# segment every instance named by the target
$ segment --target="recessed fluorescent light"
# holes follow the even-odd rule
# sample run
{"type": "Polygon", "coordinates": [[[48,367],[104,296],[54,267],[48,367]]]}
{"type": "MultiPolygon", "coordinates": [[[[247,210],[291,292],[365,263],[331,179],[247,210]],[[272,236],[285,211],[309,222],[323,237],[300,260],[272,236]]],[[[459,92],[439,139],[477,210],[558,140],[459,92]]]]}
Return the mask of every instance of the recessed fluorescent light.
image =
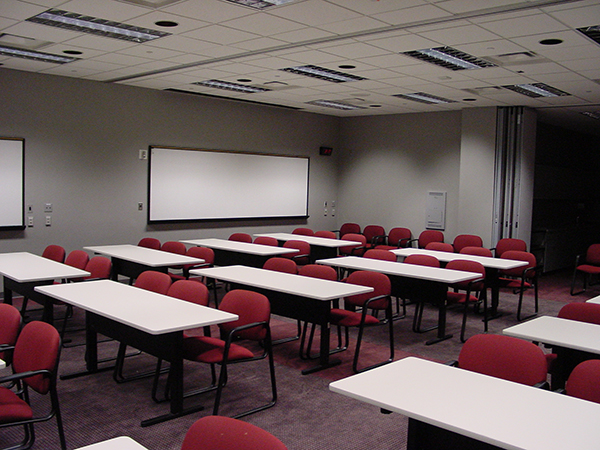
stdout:
{"type": "Polygon", "coordinates": [[[440,66],[453,70],[478,69],[488,67],[495,67],[495,64],[468,54],[447,46],[403,52],[402,54],[409,56],[440,66]]]}
{"type": "Polygon", "coordinates": [[[264,9],[275,6],[280,6],[297,0],[226,0],[226,1],[250,7],[261,10],[264,9]]]}
{"type": "Polygon", "coordinates": [[[21,49],[5,46],[0,46],[0,54],[8,56],[17,57],[33,60],[54,63],[63,64],[75,61],[81,58],[70,57],[57,55],[41,52],[30,50],[21,49]]]}
{"type": "Polygon", "coordinates": [[[349,104],[344,102],[325,100],[315,100],[313,101],[307,102],[307,104],[325,107],[343,110],[347,110],[366,109],[366,108],[349,104]]]}
{"type": "Polygon", "coordinates": [[[548,97],[569,96],[570,94],[550,86],[543,83],[534,83],[532,84],[506,85],[502,87],[527,96],[534,98],[544,97],[548,97]]]}
{"type": "Polygon", "coordinates": [[[600,120],[600,110],[598,111],[586,111],[579,113],[581,114],[594,119],[599,120],[600,120]]]}
{"type": "Polygon", "coordinates": [[[170,35],[169,33],[134,26],[121,23],[56,9],[52,9],[27,19],[27,21],[96,35],[141,43],[170,35]]]}
{"type": "Polygon", "coordinates": [[[600,25],[596,25],[594,26],[579,28],[577,28],[577,30],[597,43],[600,44],[600,25]]]}
{"type": "Polygon", "coordinates": [[[281,69],[280,70],[293,73],[317,78],[336,83],[358,81],[367,79],[362,77],[332,70],[312,65],[308,65],[304,66],[300,66],[281,69]]]}
{"type": "Polygon", "coordinates": [[[421,92],[416,93],[402,94],[396,94],[392,96],[396,97],[401,98],[427,104],[434,104],[455,103],[455,101],[436,96],[429,94],[421,92]]]}
{"type": "Polygon", "coordinates": [[[202,86],[215,88],[233,91],[247,93],[251,93],[266,92],[271,90],[269,89],[244,85],[235,83],[217,80],[213,80],[215,79],[192,83],[193,84],[202,86]]]}

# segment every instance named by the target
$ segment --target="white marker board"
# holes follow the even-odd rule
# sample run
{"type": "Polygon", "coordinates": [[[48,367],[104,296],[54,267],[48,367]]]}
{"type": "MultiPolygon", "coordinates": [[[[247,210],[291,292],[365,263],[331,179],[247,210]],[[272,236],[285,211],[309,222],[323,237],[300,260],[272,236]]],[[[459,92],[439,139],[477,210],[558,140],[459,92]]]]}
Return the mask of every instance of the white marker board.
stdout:
{"type": "Polygon", "coordinates": [[[0,228],[24,228],[24,139],[18,138],[0,138],[0,228]]]}

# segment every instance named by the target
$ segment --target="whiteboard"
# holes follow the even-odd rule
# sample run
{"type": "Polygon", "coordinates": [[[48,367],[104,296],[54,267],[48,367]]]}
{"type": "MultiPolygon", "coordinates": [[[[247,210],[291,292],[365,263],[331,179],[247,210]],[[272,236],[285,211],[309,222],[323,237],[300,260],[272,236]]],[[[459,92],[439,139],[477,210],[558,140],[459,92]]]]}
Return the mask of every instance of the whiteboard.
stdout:
{"type": "Polygon", "coordinates": [[[185,221],[259,218],[308,217],[309,157],[303,157],[222,151],[175,148],[150,146],[149,156],[148,222],[185,221]]]}
{"type": "Polygon", "coordinates": [[[24,139],[18,138],[0,138],[0,228],[24,228],[24,139]]]}

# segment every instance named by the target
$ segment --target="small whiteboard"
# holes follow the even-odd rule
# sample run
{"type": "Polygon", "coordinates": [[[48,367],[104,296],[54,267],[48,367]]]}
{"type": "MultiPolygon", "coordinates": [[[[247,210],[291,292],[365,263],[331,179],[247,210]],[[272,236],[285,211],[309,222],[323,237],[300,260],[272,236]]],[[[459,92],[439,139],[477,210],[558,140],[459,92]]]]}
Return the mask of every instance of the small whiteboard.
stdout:
{"type": "Polygon", "coordinates": [[[426,228],[428,229],[445,230],[446,201],[446,191],[429,191],[428,194],[426,208],[426,228]]]}
{"type": "Polygon", "coordinates": [[[0,138],[0,228],[24,228],[24,139],[20,138],[0,138]]]}

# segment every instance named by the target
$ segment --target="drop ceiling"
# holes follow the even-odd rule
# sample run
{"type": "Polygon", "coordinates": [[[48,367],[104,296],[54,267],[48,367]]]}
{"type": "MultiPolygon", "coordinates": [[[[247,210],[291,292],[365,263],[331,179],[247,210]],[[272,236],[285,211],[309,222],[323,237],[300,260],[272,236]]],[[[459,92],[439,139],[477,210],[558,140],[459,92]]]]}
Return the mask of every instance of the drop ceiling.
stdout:
{"type": "Polygon", "coordinates": [[[1,68],[48,74],[254,102],[343,117],[456,110],[465,108],[516,105],[536,108],[544,120],[599,133],[600,99],[600,44],[577,30],[600,25],[600,3],[596,0],[567,1],[455,0],[301,0],[260,10],[223,0],[1,0],[0,5],[0,42],[15,48],[30,49],[61,56],[74,56],[77,60],[63,64],[0,55],[1,68]],[[170,34],[143,44],[45,25],[26,20],[52,8],[170,34]],[[410,56],[404,52],[445,47],[494,63],[489,67],[466,70],[450,70],[410,56]],[[355,76],[358,80],[338,83],[283,70],[300,66],[314,66],[355,76]],[[570,95],[552,97],[528,97],[503,86],[542,83],[570,95]],[[209,79],[263,88],[254,93],[210,87],[209,79]],[[449,103],[427,103],[412,101],[405,95],[416,93],[447,99],[449,103]],[[329,101],[358,107],[351,110],[324,107],[329,101]]]}

